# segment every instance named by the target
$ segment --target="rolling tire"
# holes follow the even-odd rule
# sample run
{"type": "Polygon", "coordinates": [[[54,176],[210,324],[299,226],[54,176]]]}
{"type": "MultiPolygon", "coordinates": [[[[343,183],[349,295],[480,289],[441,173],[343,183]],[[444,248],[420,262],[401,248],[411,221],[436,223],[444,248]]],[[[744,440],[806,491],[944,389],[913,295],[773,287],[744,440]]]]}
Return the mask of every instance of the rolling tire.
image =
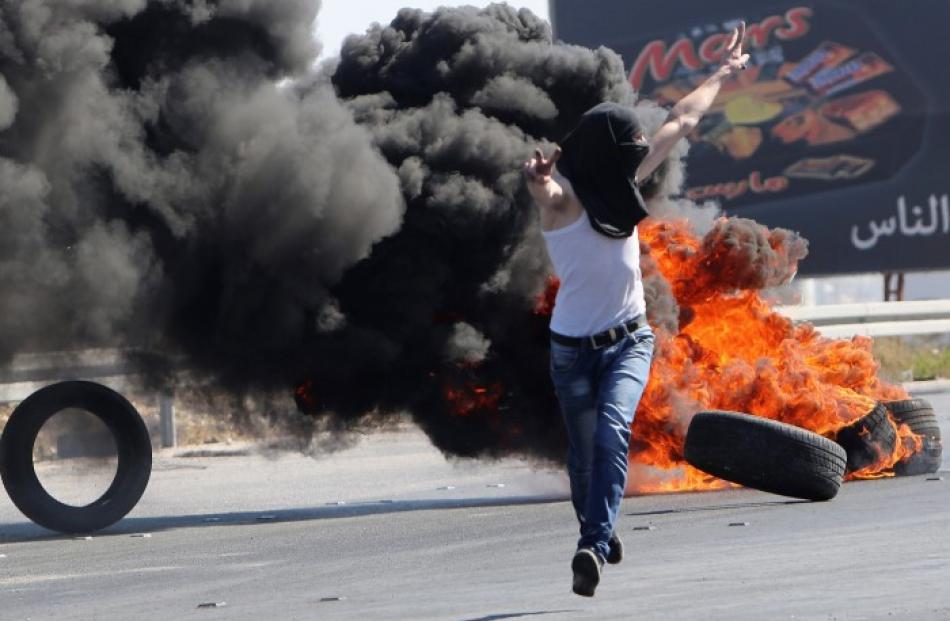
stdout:
{"type": "Polygon", "coordinates": [[[12,413],[0,439],[0,475],[11,500],[26,517],[46,528],[64,533],[88,533],[104,528],[118,521],[132,510],[145,491],[151,472],[152,459],[150,438],[143,420],[133,406],[117,392],[99,384],[82,381],[67,381],[45,387],[26,398],[12,413]],[[117,470],[111,485],[102,496],[88,505],[80,507],[63,504],[53,497],[42,487],[34,468],[33,449],[39,431],[52,416],[66,408],[81,408],[98,417],[113,434],[117,451],[117,470]]]}
{"type": "Polygon", "coordinates": [[[872,465],[881,460],[883,456],[890,455],[894,452],[897,441],[897,431],[888,419],[888,410],[879,402],[867,415],[844,427],[837,432],[835,439],[845,450],[847,454],[847,473],[854,472],[872,465]]]}
{"type": "Polygon", "coordinates": [[[847,457],[844,449],[833,441],[804,429],[772,420],[740,413],[710,411],[697,414],[692,420],[688,430],[685,445],[685,460],[695,467],[717,477],[752,488],[781,495],[817,501],[829,500],[835,497],[842,483],[847,457]]]}
{"type": "Polygon", "coordinates": [[[940,428],[930,403],[923,399],[911,399],[907,400],[884,402],[883,404],[891,413],[897,422],[906,424],[916,434],[923,436],[923,448],[910,457],[895,464],[894,471],[899,476],[912,476],[926,474],[931,474],[938,471],[942,462],[942,440],[940,428]]]}

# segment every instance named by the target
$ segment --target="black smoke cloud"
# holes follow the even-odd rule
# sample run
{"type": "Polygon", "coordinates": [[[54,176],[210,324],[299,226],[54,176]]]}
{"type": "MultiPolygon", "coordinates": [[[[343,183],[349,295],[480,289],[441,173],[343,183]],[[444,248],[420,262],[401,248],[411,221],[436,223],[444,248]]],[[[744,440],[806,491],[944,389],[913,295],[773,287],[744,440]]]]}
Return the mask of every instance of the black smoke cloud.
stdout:
{"type": "MultiPolygon", "coordinates": [[[[348,272],[336,291],[352,331],[362,330],[364,342],[342,373],[373,389],[367,394],[337,394],[327,397],[334,407],[356,412],[382,404],[385,409],[407,408],[442,449],[467,456],[521,452],[560,458],[564,452],[561,425],[547,375],[546,318],[533,310],[549,271],[530,198],[519,173],[524,159],[536,146],[557,141],[567,133],[585,110],[602,101],[635,102],[620,60],[613,52],[554,44],[548,24],[527,11],[496,4],[483,10],[473,8],[441,9],[431,14],[405,8],[390,24],[347,39],[332,77],[335,89],[399,175],[408,211],[399,234],[379,242],[370,257],[348,272]],[[467,408],[480,390],[500,396],[487,407],[467,408]]],[[[334,382],[319,379],[333,376],[334,369],[324,368],[313,374],[317,398],[333,392],[334,382]]]]}
{"type": "Polygon", "coordinates": [[[0,283],[0,357],[27,350],[113,344],[173,353],[227,381],[246,379],[259,359],[254,377],[262,383],[289,382],[283,360],[299,349],[302,329],[312,312],[334,307],[331,288],[348,268],[368,255],[374,243],[399,229],[404,209],[397,176],[326,83],[303,94],[278,86],[278,80],[306,75],[318,50],[311,35],[317,2],[252,0],[209,2],[4,0],[0,6],[0,283]]]}
{"type": "MultiPolygon", "coordinates": [[[[35,349],[113,346],[132,348],[205,376],[234,395],[286,391],[309,416],[343,423],[408,411],[443,451],[460,456],[496,456],[515,453],[561,459],[565,440],[547,373],[547,318],[535,308],[549,273],[533,207],[520,176],[521,163],[539,144],[549,147],[566,134],[583,111],[605,100],[636,104],[617,54],[554,43],[547,22],[507,6],[401,11],[391,23],[348,38],[335,68],[314,71],[317,48],[309,33],[319,7],[317,0],[81,0],[76,2],[0,0],[0,357],[35,349]]],[[[674,331],[677,308],[669,287],[647,257],[644,272],[653,320],[674,331]]],[[[681,204],[669,198],[682,184],[684,149],[673,154],[649,190],[656,208],[682,214],[681,204]]],[[[645,102],[637,105],[649,129],[658,126],[666,112],[645,102]]],[[[149,365],[151,380],[164,379],[161,365],[149,365]]]]}

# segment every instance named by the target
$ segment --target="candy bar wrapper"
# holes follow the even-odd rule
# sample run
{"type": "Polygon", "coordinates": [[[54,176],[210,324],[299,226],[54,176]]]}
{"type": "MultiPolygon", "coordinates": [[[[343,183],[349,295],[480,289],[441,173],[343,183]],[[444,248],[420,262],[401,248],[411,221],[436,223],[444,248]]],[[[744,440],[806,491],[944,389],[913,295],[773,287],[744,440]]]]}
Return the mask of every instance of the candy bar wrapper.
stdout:
{"type": "Polygon", "coordinates": [[[833,121],[846,123],[854,129],[860,132],[867,132],[886,122],[901,111],[901,107],[888,92],[881,90],[874,90],[844,97],[833,100],[822,106],[820,110],[821,114],[833,121]]]}
{"type": "Polygon", "coordinates": [[[828,180],[828,181],[837,179],[850,180],[862,176],[874,166],[874,160],[847,155],[837,155],[832,157],[822,158],[810,158],[804,159],[788,167],[785,171],[786,175],[793,178],[828,180]]]}
{"type": "Polygon", "coordinates": [[[855,54],[855,50],[834,42],[824,42],[809,54],[783,76],[794,85],[802,85],[811,77],[817,73],[836,66],[843,62],[855,54]]]}
{"type": "Polygon", "coordinates": [[[893,67],[873,52],[866,52],[856,58],[838,66],[823,70],[817,73],[808,80],[808,86],[816,94],[820,96],[829,96],[863,82],[894,70],[893,67]]]}

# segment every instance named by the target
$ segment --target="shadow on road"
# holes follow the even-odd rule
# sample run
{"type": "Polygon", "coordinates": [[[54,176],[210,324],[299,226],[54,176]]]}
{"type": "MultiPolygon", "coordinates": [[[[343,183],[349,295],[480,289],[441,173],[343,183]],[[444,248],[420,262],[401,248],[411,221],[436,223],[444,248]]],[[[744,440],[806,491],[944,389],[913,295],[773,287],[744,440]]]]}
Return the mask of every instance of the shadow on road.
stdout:
{"type": "Polygon", "coordinates": [[[716,505],[711,505],[696,507],[686,507],[671,509],[665,509],[637,512],[626,513],[627,516],[642,516],[665,515],[700,512],[704,512],[756,508],[802,504],[808,504],[812,502],[808,500],[783,500],[781,501],[770,501],[744,502],[716,505]]]}
{"type": "MultiPolygon", "coordinates": [[[[347,518],[414,511],[458,509],[558,503],[568,500],[566,496],[543,496],[486,497],[455,499],[430,499],[395,501],[385,500],[303,508],[149,517],[129,517],[106,529],[93,533],[96,537],[125,536],[133,534],[158,532],[173,529],[215,526],[264,525],[279,522],[292,522],[347,518]]],[[[29,522],[0,524],[0,543],[8,543],[71,538],[75,536],[55,533],[29,522]]]]}

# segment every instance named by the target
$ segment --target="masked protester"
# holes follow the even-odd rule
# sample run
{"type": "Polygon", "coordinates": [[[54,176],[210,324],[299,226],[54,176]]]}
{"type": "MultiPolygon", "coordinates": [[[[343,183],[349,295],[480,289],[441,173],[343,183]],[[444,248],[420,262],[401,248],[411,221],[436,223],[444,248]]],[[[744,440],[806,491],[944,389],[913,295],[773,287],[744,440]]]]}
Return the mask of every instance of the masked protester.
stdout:
{"type": "Polygon", "coordinates": [[[551,320],[550,371],[569,438],[568,468],[572,501],[580,526],[580,538],[572,563],[574,593],[593,597],[605,562],[615,564],[623,559],[623,545],[614,531],[627,478],[627,457],[633,417],[649,376],[655,335],[646,321],[637,225],[649,214],[638,187],[665,159],[675,144],[693,130],[713,103],[724,81],[745,67],[750,57],[742,52],[745,24],[736,28],[723,65],[700,86],[674,106],[665,124],[647,141],[633,110],[608,102],[590,109],[549,159],[539,150],[524,166],[527,185],[539,209],[542,231],[554,269],[561,282],[551,320]]]}

